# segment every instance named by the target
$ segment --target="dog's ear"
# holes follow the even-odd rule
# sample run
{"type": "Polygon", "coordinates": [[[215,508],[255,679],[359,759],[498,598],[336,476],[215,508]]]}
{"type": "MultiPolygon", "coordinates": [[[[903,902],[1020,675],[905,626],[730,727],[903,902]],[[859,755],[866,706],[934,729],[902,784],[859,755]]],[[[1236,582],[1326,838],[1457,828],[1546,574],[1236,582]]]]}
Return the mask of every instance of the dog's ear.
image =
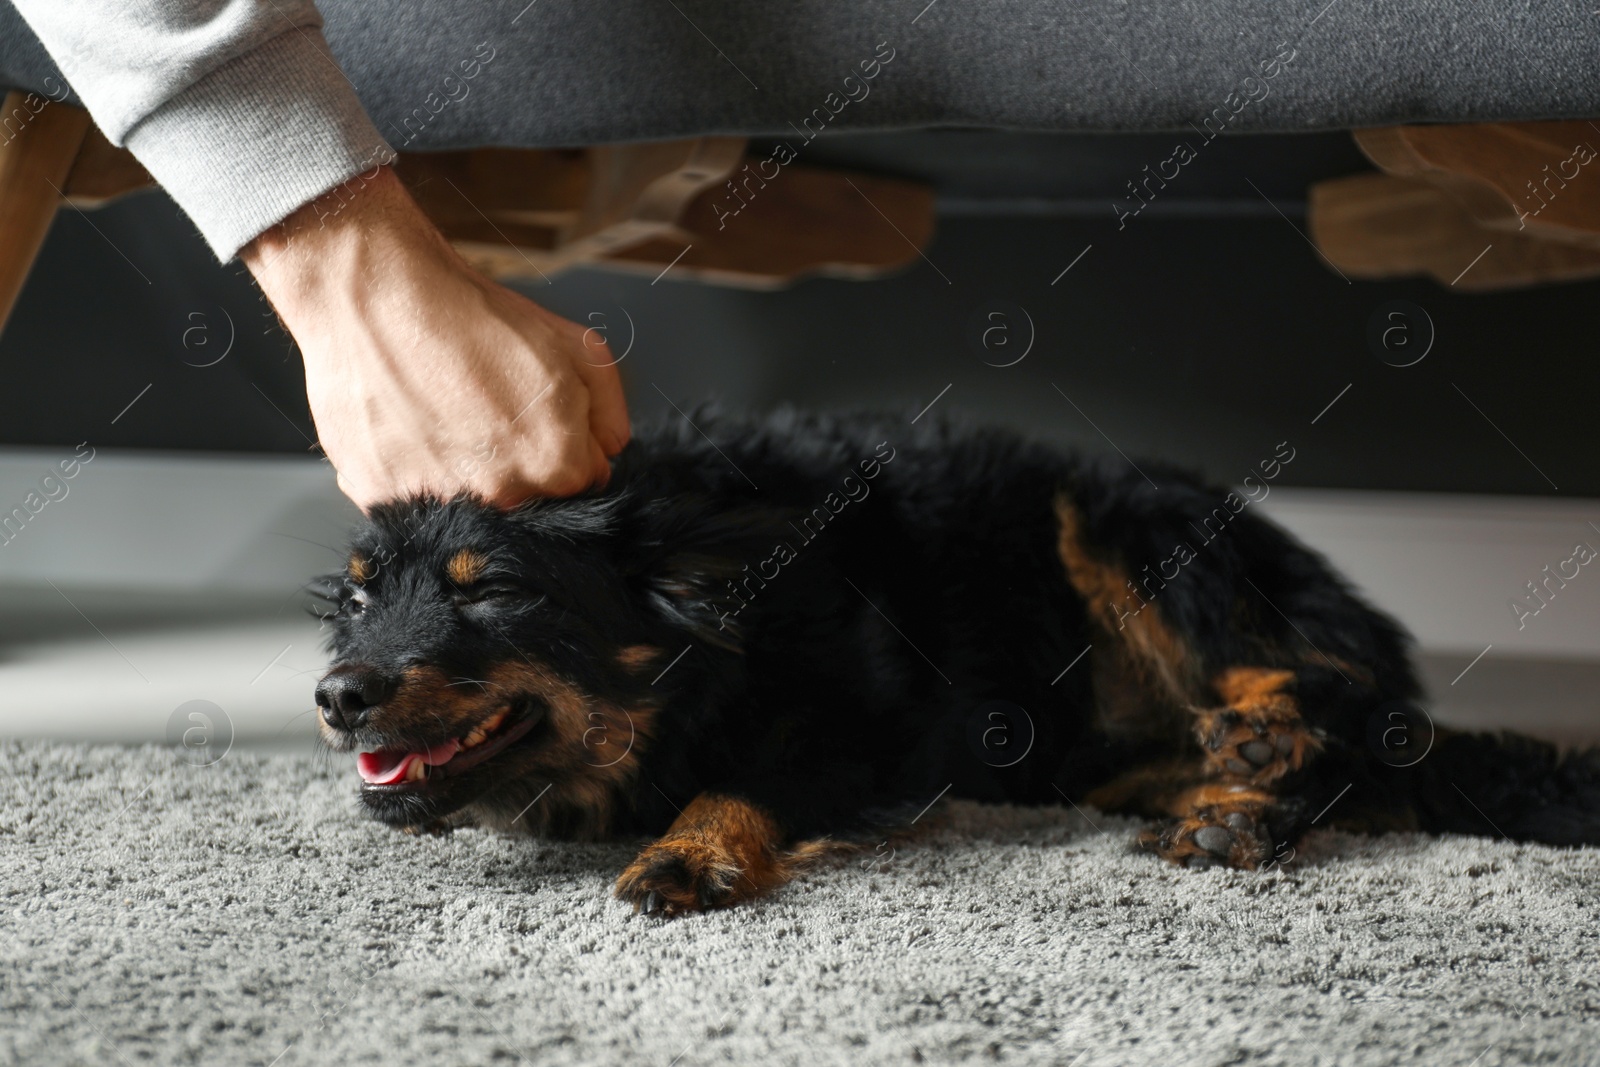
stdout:
{"type": "Polygon", "coordinates": [[[624,568],[639,585],[651,610],[668,623],[709,644],[738,652],[741,638],[737,615],[744,604],[731,587],[761,560],[770,556],[776,544],[795,537],[786,512],[764,507],[720,507],[697,495],[641,502],[631,517],[624,568]]]}

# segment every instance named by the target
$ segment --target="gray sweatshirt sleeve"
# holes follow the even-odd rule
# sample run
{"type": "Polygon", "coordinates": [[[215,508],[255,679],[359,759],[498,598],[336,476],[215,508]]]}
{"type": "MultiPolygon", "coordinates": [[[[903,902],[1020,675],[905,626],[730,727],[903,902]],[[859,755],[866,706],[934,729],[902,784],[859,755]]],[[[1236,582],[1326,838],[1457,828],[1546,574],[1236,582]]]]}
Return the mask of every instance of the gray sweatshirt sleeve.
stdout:
{"type": "Polygon", "coordinates": [[[310,0],[13,0],[111,142],[125,144],[189,215],[220,259],[230,260],[242,246],[304,204],[354,176],[391,160],[395,154],[373,125],[321,35],[321,17],[310,0]]]}

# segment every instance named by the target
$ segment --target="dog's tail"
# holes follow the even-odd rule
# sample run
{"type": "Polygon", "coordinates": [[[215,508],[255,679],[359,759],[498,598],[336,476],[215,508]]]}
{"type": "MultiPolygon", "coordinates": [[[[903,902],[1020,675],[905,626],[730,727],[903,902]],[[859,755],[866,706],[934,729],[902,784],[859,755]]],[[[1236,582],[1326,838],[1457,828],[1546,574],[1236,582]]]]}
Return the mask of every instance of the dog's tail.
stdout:
{"type": "Polygon", "coordinates": [[[1565,751],[1550,743],[1514,734],[1461,733],[1440,729],[1428,754],[1413,766],[1388,768],[1388,783],[1402,793],[1419,829],[1429,832],[1503,836],[1510,839],[1565,846],[1600,845],[1600,748],[1565,751]]]}

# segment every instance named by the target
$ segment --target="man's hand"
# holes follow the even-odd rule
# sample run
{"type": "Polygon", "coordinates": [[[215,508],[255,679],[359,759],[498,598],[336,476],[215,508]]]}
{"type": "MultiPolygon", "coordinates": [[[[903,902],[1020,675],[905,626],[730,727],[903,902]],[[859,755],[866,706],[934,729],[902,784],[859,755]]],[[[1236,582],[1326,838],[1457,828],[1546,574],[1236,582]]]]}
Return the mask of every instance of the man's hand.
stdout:
{"type": "Polygon", "coordinates": [[[608,457],[620,451],[630,438],[627,412],[614,360],[602,337],[477,274],[452,250],[387,167],[307,205],[247,246],[240,254],[293,336],[304,358],[308,397],[323,449],[336,469],[340,488],[364,510],[380,502],[423,491],[447,497],[465,490],[505,508],[534,496],[574,494],[609,479],[608,457]]]}

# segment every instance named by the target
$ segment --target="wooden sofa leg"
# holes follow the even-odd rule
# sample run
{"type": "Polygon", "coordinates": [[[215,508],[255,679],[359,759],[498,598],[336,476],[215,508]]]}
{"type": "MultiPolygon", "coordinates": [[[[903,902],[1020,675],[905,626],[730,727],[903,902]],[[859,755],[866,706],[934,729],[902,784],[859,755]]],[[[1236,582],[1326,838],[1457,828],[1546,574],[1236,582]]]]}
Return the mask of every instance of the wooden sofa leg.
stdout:
{"type": "Polygon", "coordinates": [[[76,156],[91,122],[85,109],[50,101],[36,94],[12,92],[6,96],[0,118],[0,331],[4,325],[51,225],[76,156]]]}

